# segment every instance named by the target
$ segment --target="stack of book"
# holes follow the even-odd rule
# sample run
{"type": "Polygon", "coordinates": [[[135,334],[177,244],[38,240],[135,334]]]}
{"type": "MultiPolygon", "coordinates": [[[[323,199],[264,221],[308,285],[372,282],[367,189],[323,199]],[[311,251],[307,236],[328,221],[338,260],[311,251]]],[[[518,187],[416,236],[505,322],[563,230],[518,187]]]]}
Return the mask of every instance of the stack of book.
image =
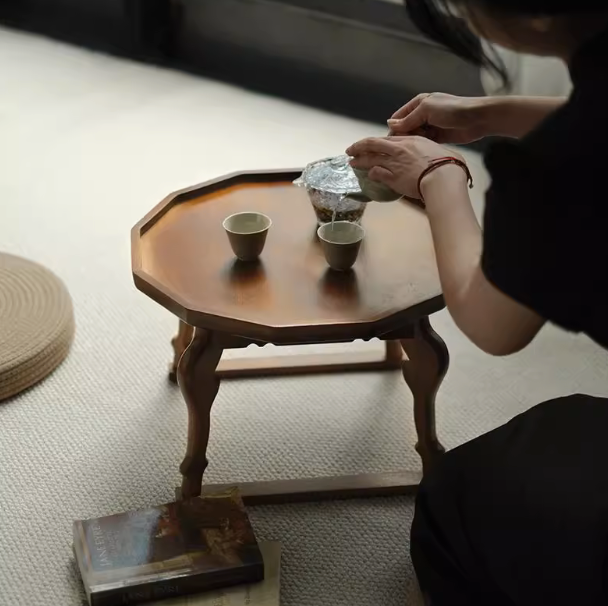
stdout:
{"type": "Polygon", "coordinates": [[[121,606],[162,600],[162,606],[279,606],[281,549],[278,543],[257,543],[251,524],[238,490],[171,503],[148,509],[74,522],[74,550],[90,606],[121,606]]]}

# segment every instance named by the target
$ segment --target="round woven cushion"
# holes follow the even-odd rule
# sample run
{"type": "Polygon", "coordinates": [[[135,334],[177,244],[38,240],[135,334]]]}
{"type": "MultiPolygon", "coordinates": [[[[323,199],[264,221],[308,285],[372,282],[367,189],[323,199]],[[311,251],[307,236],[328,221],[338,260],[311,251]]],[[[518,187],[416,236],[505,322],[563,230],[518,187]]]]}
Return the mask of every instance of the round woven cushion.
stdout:
{"type": "Polygon", "coordinates": [[[0,400],[10,397],[28,388],[50,374],[67,356],[73,339],[75,327],[71,298],[64,285],[52,272],[37,264],[15,256],[0,253],[0,400]]]}

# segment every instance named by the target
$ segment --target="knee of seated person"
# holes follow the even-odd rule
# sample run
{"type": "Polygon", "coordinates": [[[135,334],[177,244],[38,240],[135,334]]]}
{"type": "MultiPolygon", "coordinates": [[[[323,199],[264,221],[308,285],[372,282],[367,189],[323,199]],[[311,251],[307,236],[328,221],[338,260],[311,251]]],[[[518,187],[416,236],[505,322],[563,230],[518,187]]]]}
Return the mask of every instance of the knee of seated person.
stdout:
{"type": "Polygon", "coordinates": [[[485,467],[488,457],[488,453],[492,448],[491,442],[486,438],[485,434],[447,452],[441,457],[433,468],[424,475],[419,487],[416,503],[416,508],[437,505],[444,505],[462,496],[463,487],[474,485],[470,480],[479,474],[481,468],[485,467]]]}
{"type": "Polygon", "coordinates": [[[460,477],[460,470],[464,468],[465,464],[457,448],[444,454],[432,469],[425,474],[418,489],[417,504],[424,501],[431,502],[436,498],[443,500],[455,489],[460,477]]]}

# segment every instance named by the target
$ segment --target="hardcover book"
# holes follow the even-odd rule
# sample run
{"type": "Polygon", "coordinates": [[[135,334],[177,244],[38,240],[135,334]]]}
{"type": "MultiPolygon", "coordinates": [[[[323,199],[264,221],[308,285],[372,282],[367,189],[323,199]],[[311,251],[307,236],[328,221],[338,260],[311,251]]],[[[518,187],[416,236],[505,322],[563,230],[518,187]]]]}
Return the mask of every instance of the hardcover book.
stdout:
{"type": "Polygon", "coordinates": [[[277,542],[261,542],[259,546],[264,560],[264,580],[259,583],[235,586],[203,593],[190,595],[148,604],[148,606],[280,606],[280,582],[281,544],[277,542]]]}
{"type": "Polygon", "coordinates": [[[73,528],[75,552],[89,603],[93,606],[122,606],[241,584],[261,581],[264,577],[263,559],[240,495],[236,489],[230,492],[170,503],[149,509],[75,522],[73,528]]]}

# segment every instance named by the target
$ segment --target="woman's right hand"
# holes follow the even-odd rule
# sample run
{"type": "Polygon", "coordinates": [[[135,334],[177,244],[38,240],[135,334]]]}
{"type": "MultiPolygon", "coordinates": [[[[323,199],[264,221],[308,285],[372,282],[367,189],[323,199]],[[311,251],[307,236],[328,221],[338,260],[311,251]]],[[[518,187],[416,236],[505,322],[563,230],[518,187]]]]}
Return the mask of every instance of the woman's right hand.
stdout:
{"type": "Polygon", "coordinates": [[[484,109],[487,104],[487,97],[462,97],[439,93],[425,93],[417,96],[397,111],[388,122],[391,135],[419,135],[424,136],[442,144],[466,144],[482,138],[490,134],[484,123],[484,109]]]}

